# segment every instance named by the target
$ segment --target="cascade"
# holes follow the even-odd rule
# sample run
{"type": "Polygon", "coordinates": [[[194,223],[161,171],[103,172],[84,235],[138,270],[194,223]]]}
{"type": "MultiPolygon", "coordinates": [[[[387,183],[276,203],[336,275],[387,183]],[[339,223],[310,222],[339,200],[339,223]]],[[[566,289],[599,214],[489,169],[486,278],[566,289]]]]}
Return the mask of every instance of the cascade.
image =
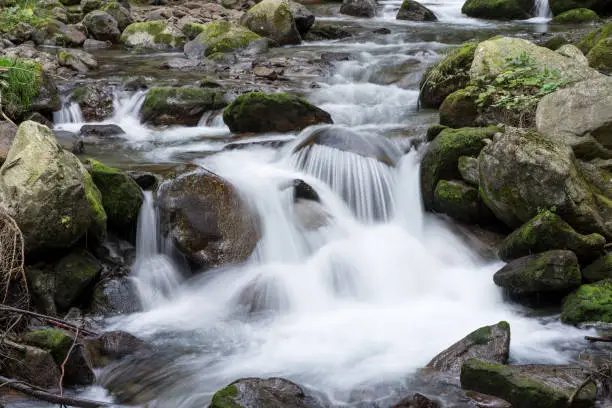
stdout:
{"type": "Polygon", "coordinates": [[[541,18],[550,18],[552,15],[549,5],[549,0],[536,0],[535,6],[536,12],[536,17],[541,18]]]}

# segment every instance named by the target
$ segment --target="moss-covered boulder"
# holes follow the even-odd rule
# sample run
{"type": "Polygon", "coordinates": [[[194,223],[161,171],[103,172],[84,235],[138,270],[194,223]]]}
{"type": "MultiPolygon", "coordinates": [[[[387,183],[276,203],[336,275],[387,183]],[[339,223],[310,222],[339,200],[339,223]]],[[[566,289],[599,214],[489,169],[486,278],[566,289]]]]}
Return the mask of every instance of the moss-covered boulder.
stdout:
{"type": "Polygon", "coordinates": [[[301,43],[301,37],[292,14],[287,0],[264,0],[254,6],[245,13],[241,19],[240,24],[259,35],[270,39],[281,45],[296,44],[301,43]]]}
{"type": "Polygon", "coordinates": [[[506,321],[502,321],[494,325],[485,326],[475,330],[459,341],[433,358],[427,365],[427,367],[454,375],[460,374],[462,364],[469,359],[476,358],[486,361],[504,364],[508,362],[510,341],[510,326],[506,321]]]}
{"type": "Polygon", "coordinates": [[[588,65],[588,61],[585,55],[575,45],[569,44],[565,44],[558,48],[556,52],[566,57],[574,59],[585,65],[588,65]]]}
{"type": "Polygon", "coordinates": [[[203,114],[206,112],[222,108],[227,105],[224,92],[216,88],[189,88],[167,87],[153,87],[147,93],[140,113],[142,121],[158,125],[182,125],[193,126],[197,125],[203,114]]]}
{"type": "Polygon", "coordinates": [[[467,0],[462,7],[462,13],[463,13],[471,17],[502,20],[515,19],[522,19],[529,18],[533,7],[533,1],[515,0],[467,0]]]}
{"type": "Polygon", "coordinates": [[[85,31],[82,27],[75,25],[68,25],[63,22],[56,19],[44,19],[41,23],[37,24],[36,29],[32,35],[33,41],[38,45],[45,45],[71,47],[78,47],[83,45],[87,37],[85,31]]]}
{"type": "Polygon", "coordinates": [[[431,211],[434,207],[434,191],[436,186],[441,179],[451,180],[461,178],[458,169],[458,159],[462,156],[474,156],[478,154],[486,144],[484,139],[491,139],[501,128],[493,127],[488,128],[480,128],[444,129],[428,146],[421,163],[420,181],[423,201],[426,209],[431,211]]]}
{"type": "Polygon", "coordinates": [[[564,249],[572,251],[576,254],[582,263],[589,262],[603,254],[603,249],[606,241],[604,237],[599,234],[582,235],[577,232],[559,216],[551,211],[545,210],[508,235],[499,248],[499,255],[502,260],[508,261],[525,256],[555,249],[564,249]]]}
{"type": "Polygon", "coordinates": [[[24,236],[27,253],[54,251],[69,248],[82,239],[87,238],[87,243],[96,243],[104,238],[106,231],[106,215],[102,206],[100,193],[82,164],[73,154],[66,151],[59,146],[52,131],[43,125],[28,120],[20,125],[6,160],[0,170],[0,202],[17,222],[24,236]]]}
{"type": "Polygon", "coordinates": [[[471,87],[467,87],[467,88],[456,91],[446,97],[439,109],[440,119],[440,124],[453,128],[458,128],[475,126],[479,114],[476,102],[477,96],[471,87]]]}
{"type": "Polygon", "coordinates": [[[555,16],[552,22],[563,24],[573,24],[588,23],[600,20],[599,17],[594,11],[584,8],[578,8],[576,9],[572,9],[555,16]]]}
{"type": "Polygon", "coordinates": [[[95,39],[101,41],[109,41],[113,43],[118,43],[121,36],[121,32],[119,29],[117,21],[109,14],[100,10],[94,10],[86,15],[83,20],[83,25],[87,28],[87,32],[95,39]]]}
{"type": "Polygon", "coordinates": [[[100,10],[112,16],[116,20],[119,30],[123,32],[133,21],[129,10],[116,1],[109,1],[101,4],[100,10]]]}
{"type": "Polygon", "coordinates": [[[555,35],[544,42],[540,44],[547,48],[552,50],[556,50],[562,46],[569,43],[569,41],[562,35],[555,35]]]}
{"type": "Polygon", "coordinates": [[[466,87],[470,81],[470,77],[469,72],[477,45],[477,42],[468,42],[457,48],[452,50],[440,61],[432,66],[428,67],[420,82],[420,102],[425,107],[434,108],[438,108],[449,94],[466,87]]]}
{"type": "Polygon", "coordinates": [[[58,63],[62,66],[70,68],[80,73],[86,73],[93,69],[97,69],[98,65],[97,61],[93,55],[81,50],[65,49],[60,49],[57,54],[58,63]]]}
{"type": "Polygon", "coordinates": [[[342,5],[340,9],[340,13],[357,17],[374,17],[376,14],[376,2],[373,0],[343,0],[342,5]]]}
{"type": "Polygon", "coordinates": [[[598,233],[609,239],[612,235],[612,200],[588,182],[579,169],[572,151],[569,147],[546,138],[535,131],[506,127],[504,134],[483,149],[479,156],[479,173],[481,197],[497,218],[512,228],[517,228],[537,215],[539,211],[549,209],[561,215],[566,222],[579,232],[585,234],[598,233]]]}
{"type": "Polygon", "coordinates": [[[594,68],[602,71],[608,73],[612,73],[612,37],[608,37],[597,42],[587,55],[587,59],[590,66],[594,68]]]}
{"type": "Polygon", "coordinates": [[[44,328],[28,332],[23,336],[22,341],[27,344],[48,351],[54,359],[55,363],[59,365],[63,363],[69,351],[70,355],[65,366],[64,381],[64,385],[91,385],[95,380],[95,375],[87,358],[86,353],[81,344],[77,343],[75,347],[70,350],[72,346],[75,341],[73,336],[59,329],[44,328]]]}
{"type": "Polygon", "coordinates": [[[587,266],[582,270],[583,279],[587,282],[592,283],[600,281],[606,279],[612,279],[612,253],[608,253],[587,266]]]}
{"type": "Polygon", "coordinates": [[[214,21],[197,28],[202,30],[195,39],[186,43],[184,47],[184,52],[189,58],[198,59],[204,58],[216,53],[225,53],[238,51],[247,48],[255,41],[261,40],[260,36],[246,28],[226,21],[214,21]]]}
{"type": "Polygon", "coordinates": [[[612,37],[612,21],[599,27],[591,31],[578,41],[576,45],[586,56],[589,52],[599,41],[612,37]]]}
{"type": "Polygon", "coordinates": [[[35,386],[49,388],[56,387],[59,382],[61,373],[58,366],[49,352],[40,348],[7,342],[3,344],[2,367],[2,375],[14,379],[25,381],[35,386]]]}
{"type": "Polygon", "coordinates": [[[210,408],[257,408],[261,407],[272,408],[322,408],[315,398],[308,396],[300,386],[287,380],[280,378],[271,378],[267,379],[253,378],[246,378],[238,380],[224,388],[216,392],[213,396],[210,408]]]}
{"type": "Polygon", "coordinates": [[[81,12],[85,15],[95,10],[96,10],[100,9],[103,3],[102,0],[81,0],[81,12]]]}
{"type": "Polygon", "coordinates": [[[474,157],[468,156],[461,156],[458,160],[458,169],[462,179],[467,183],[474,186],[478,187],[479,182],[478,159],[474,157]]]}
{"type": "Polygon", "coordinates": [[[133,242],[135,241],[139,213],[143,200],[143,194],[140,188],[132,178],[117,169],[109,167],[93,159],[88,159],[86,165],[91,175],[94,182],[101,193],[103,206],[107,215],[108,223],[108,229],[116,234],[133,242]]]}
{"type": "Polygon", "coordinates": [[[588,381],[584,384],[591,374],[587,371],[576,366],[542,365],[505,365],[497,363],[487,362],[476,359],[470,359],[462,365],[460,379],[462,388],[502,398],[511,403],[513,407],[564,408],[570,406],[574,408],[583,408],[594,407],[597,390],[597,386],[594,381],[588,381]],[[567,403],[572,397],[572,405],[567,403]]]}
{"type": "Polygon", "coordinates": [[[549,0],[549,7],[555,16],[574,9],[586,8],[594,11],[602,15],[612,15],[612,0],[549,0]]]}
{"type": "Polygon", "coordinates": [[[93,286],[101,271],[102,267],[99,261],[86,251],[82,250],[76,250],[64,257],[55,265],[53,274],[55,287],[54,300],[58,310],[63,312],[67,311],[70,307],[77,306],[82,303],[87,303],[93,290],[93,286]]]}
{"type": "Polygon", "coordinates": [[[223,111],[223,120],[232,132],[253,132],[257,133],[270,132],[285,132],[298,131],[315,124],[333,123],[331,117],[328,113],[299,97],[285,93],[273,94],[268,94],[261,92],[250,92],[239,96],[223,111]]]}
{"type": "Polygon", "coordinates": [[[487,207],[481,202],[477,188],[470,186],[463,182],[454,180],[453,181],[441,180],[437,183],[434,193],[433,209],[438,212],[446,214],[455,219],[461,221],[468,223],[485,223],[491,220],[491,214],[487,207]]]}
{"type": "Polygon", "coordinates": [[[175,25],[166,21],[157,20],[152,21],[133,23],[126,28],[121,35],[121,43],[128,47],[161,50],[173,50],[182,49],[185,43],[186,38],[182,31],[175,25]]]}
{"type": "Polygon", "coordinates": [[[561,318],[562,322],[569,324],[577,324],[585,322],[597,322],[612,323],[612,279],[606,279],[595,283],[582,285],[565,299],[562,308],[561,318]]]}
{"type": "Polygon", "coordinates": [[[413,0],[404,0],[396,16],[396,19],[401,20],[424,21],[437,21],[437,18],[433,12],[418,2],[413,0]]]}

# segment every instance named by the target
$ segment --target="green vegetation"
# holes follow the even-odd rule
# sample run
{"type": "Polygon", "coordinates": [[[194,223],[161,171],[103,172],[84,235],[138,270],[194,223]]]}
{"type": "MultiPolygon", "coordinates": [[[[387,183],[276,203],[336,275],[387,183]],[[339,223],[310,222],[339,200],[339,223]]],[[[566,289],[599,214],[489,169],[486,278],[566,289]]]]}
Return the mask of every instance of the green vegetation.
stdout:
{"type": "Polygon", "coordinates": [[[234,385],[230,385],[215,393],[212,399],[211,408],[244,408],[239,404],[234,400],[238,395],[238,388],[234,385]]]}
{"type": "Polygon", "coordinates": [[[599,20],[599,16],[593,11],[589,9],[585,8],[579,8],[570,10],[560,14],[554,17],[553,21],[557,23],[572,24],[585,23],[597,21],[599,20]]]}
{"type": "Polygon", "coordinates": [[[565,323],[572,324],[576,324],[584,322],[599,322],[612,323],[612,279],[606,279],[593,284],[583,285],[565,299],[562,309],[561,320],[565,323]]]}
{"type": "Polygon", "coordinates": [[[38,63],[27,61],[20,61],[7,58],[0,58],[0,93],[2,97],[0,104],[1,110],[12,119],[17,120],[21,118],[27,111],[31,103],[38,95],[41,82],[41,67],[38,63]]]}
{"type": "Polygon", "coordinates": [[[245,48],[252,42],[260,38],[259,35],[243,27],[224,21],[214,21],[199,27],[202,29],[200,39],[202,43],[208,46],[205,53],[208,56],[219,52],[223,53],[245,48]]]}
{"type": "Polygon", "coordinates": [[[44,16],[39,15],[44,9],[37,8],[35,0],[20,0],[15,2],[10,6],[0,7],[0,32],[5,33],[14,33],[17,31],[20,24],[27,24],[33,27],[37,26],[44,21],[44,16]]]}
{"type": "Polygon", "coordinates": [[[462,12],[471,17],[497,19],[505,20],[512,19],[519,19],[528,17],[528,11],[519,0],[467,0],[462,7],[462,12]]]}

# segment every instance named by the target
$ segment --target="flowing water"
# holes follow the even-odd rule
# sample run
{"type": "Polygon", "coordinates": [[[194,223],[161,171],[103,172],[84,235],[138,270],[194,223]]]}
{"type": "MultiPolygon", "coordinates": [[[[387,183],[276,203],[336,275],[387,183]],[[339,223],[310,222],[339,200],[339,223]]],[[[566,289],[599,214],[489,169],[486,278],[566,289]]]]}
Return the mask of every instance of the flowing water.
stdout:
{"type": "MultiPolygon", "coordinates": [[[[280,376],[299,382],[328,403],[386,407],[407,394],[413,374],[440,351],[480,326],[507,320],[512,328],[511,359],[515,362],[565,362],[572,358],[572,347],[585,332],[560,324],[555,316],[531,318],[528,311],[504,301],[491,276],[503,264],[481,259],[453,229],[450,224],[423,211],[419,188],[420,150],[410,147],[438,117],[435,112],[417,110],[418,81],[426,66],[437,58],[447,44],[500,32],[537,29],[522,23],[495,25],[460,15],[461,1],[442,0],[426,2],[445,26],[393,21],[400,1],[382,1],[379,16],[372,20],[355,20],[367,27],[390,27],[393,33],[354,40],[307,43],[299,47],[279,49],[271,52],[348,52],[351,60],[337,63],[329,77],[320,79],[307,93],[311,101],[331,113],[335,123],[331,131],[349,130],[361,134],[366,142],[401,158],[390,166],[374,158],[315,144],[299,149],[315,129],[307,129],[300,134],[264,135],[259,138],[283,138],[289,141],[281,150],[258,146],[240,150],[222,151],[231,135],[218,116],[204,117],[197,127],[151,128],[140,123],[138,116],[144,93],[118,93],[114,116],[106,122],[119,124],[125,131],[125,146],[139,151],[145,160],[171,161],[188,152],[196,163],[231,181],[259,219],[262,236],[251,258],[242,265],[228,266],[189,278],[173,259],[158,232],[158,219],[151,193],[146,193],[138,228],[137,259],[132,271],[145,311],[109,320],[107,328],[127,330],[158,345],[160,350],[146,361],[161,361],[159,370],[144,373],[128,364],[113,368],[106,378],[140,379],[152,407],[204,407],[216,390],[239,378],[280,376]],[[288,186],[297,178],[305,181],[317,191],[321,203],[299,200],[295,204],[288,186]]],[[[56,118],[57,129],[78,130],[83,119],[70,103],[56,118]]],[[[328,24],[356,21],[332,13],[320,18],[328,24]]]]}

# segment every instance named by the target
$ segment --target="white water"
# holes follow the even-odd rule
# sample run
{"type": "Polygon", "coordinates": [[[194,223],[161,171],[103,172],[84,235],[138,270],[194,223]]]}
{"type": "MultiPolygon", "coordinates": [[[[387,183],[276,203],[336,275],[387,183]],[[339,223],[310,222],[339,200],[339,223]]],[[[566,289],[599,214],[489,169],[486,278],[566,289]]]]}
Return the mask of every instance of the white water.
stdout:
{"type": "Polygon", "coordinates": [[[535,0],[536,10],[536,17],[544,19],[550,19],[552,15],[549,5],[549,0],[535,0]]]}

